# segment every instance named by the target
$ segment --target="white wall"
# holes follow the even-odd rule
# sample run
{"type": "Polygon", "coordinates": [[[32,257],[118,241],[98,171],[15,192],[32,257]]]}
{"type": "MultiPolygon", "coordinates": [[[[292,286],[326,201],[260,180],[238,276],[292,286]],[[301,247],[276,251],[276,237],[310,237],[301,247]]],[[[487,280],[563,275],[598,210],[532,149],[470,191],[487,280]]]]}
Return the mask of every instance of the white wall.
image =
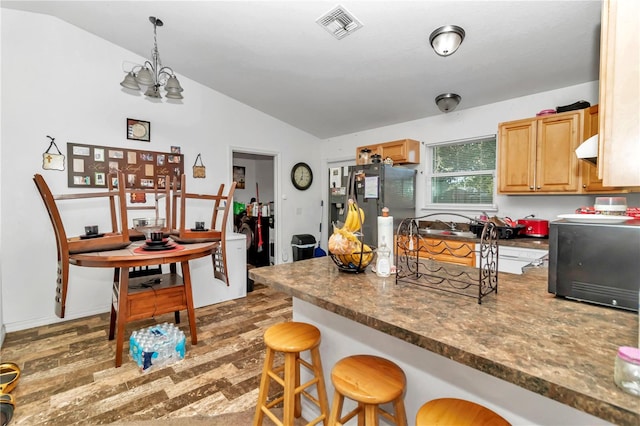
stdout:
{"type": "MultiPolygon", "coordinates": [[[[206,192],[231,181],[232,167],[231,153],[233,149],[246,151],[267,150],[278,154],[277,166],[282,177],[273,192],[279,200],[277,246],[290,252],[291,235],[308,232],[307,216],[316,216],[320,190],[315,184],[310,191],[300,192],[291,185],[288,177],[291,166],[299,161],[308,161],[316,170],[320,168],[318,139],[286,124],[179,75],[185,98],[182,104],[155,103],[122,92],[119,83],[124,77],[122,61],[141,62],[142,58],[53,17],[3,8],[1,17],[2,77],[1,181],[5,183],[1,194],[2,211],[0,228],[2,303],[2,319],[8,332],[59,321],[54,314],[54,295],[56,275],[56,251],[52,228],[43,204],[32,181],[33,173],[41,173],[56,194],[78,191],[67,187],[67,172],[41,170],[42,154],[49,144],[46,135],[54,136],[61,150],[66,151],[66,142],[166,151],[173,145],[180,146],[185,157],[188,189],[197,192],[206,192]],[[125,121],[127,117],[151,121],[151,143],[126,140],[125,121]],[[192,179],[190,169],[197,153],[201,153],[207,169],[207,179],[192,179]]],[[[109,310],[111,273],[103,270],[71,266],[66,320],[109,310]]],[[[102,209],[92,207],[80,211],[68,209],[62,213],[71,218],[67,224],[70,235],[82,234],[84,225],[91,223],[107,227],[108,214],[102,209]]],[[[179,74],[180,64],[171,64],[179,74]]]]}
{"type": "MultiPolygon", "coordinates": [[[[572,103],[578,100],[585,100],[594,105],[598,103],[598,81],[491,104],[464,110],[464,93],[459,109],[446,114],[379,128],[328,139],[322,144],[324,163],[355,156],[356,147],[376,143],[408,138],[430,143],[457,140],[488,135],[497,133],[498,123],[535,116],[538,111],[572,103]]],[[[552,220],[559,214],[573,213],[577,207],[593,205],[596,195],[567,195],[531,196],[497,195],[496,200],[499,209],[491,213],[501,216],[506,216],[516,219],[532,214],[537,217],[552,220]]],[[[417,200],[416,217],[435,212],[421,208],[425,203],[426,179],[424,173],[425,150],[423,145],[421,153],[422,164],[414,167],[418,170],[417,185],[417,200]]],[[[640,194],[623,194],[630,206],[640,206],[640,194]]],[[[458,212],[472,216],[478,215],[478,211],[458,212]]]]}

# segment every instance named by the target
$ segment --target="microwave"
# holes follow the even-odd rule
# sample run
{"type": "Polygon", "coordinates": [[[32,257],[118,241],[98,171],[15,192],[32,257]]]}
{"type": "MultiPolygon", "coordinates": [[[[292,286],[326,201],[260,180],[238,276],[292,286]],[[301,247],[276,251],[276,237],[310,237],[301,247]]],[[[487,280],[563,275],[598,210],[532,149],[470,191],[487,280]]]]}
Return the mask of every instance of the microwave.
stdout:
{"type": "Polygon", "coordinates": [[[640,302],[640,220],[631,220],[621,223],[614,224],[571,222],[564,219],[549,223],[549,248],[548,291],[560,297],[599,304],[611,307],[634,311],[638,311],[640,302]]]}

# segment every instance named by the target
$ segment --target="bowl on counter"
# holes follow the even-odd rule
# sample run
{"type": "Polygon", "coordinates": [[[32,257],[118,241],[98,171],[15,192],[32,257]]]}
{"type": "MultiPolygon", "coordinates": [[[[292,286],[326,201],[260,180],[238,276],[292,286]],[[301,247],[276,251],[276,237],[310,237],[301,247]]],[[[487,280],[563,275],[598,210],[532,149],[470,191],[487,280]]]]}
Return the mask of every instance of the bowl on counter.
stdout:
{"type": "Polygon", "coordinates": [[[151,234],[161,232],[165,226],[166,218],[132,218],[134,228],[138,231],[144,234],[146,240],[151,240],[151,234]]]}
{"type": "Polygon", "coordinates": [[[594,205],[595,214],[610,215],[625,216],[627,211],[627,202],[625,197],[596,197],[594,205]]]}

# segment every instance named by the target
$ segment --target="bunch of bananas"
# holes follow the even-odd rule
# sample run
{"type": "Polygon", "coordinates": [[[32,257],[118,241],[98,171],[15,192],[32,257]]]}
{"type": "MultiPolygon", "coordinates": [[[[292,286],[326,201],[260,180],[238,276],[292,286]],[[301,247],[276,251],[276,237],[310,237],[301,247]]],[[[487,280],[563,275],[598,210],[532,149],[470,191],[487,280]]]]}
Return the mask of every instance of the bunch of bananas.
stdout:
{"type": "Polygon", "coordinates": [[[349,199],[348,206],[348,210],[344,225],[341,227],[334,226],[334,231],[329,240],[329,251],[338,258],[343,265],[348,266],[353,265],[363,268],[369,264],[373,259],[373,250],[367,245],[362,243],[355,233],[360,230],[365,218],[365,213],[357,204],[354,200],[349,199]]]}
{"type": "Polygon", "coordinates": [[[356,232],[360,230],[362,225],[365,220],[365,214],[363,210],[356,203],[353,199],[348,199],[348,210],[344,225],[342,229],[349,232],[356,232]]]}

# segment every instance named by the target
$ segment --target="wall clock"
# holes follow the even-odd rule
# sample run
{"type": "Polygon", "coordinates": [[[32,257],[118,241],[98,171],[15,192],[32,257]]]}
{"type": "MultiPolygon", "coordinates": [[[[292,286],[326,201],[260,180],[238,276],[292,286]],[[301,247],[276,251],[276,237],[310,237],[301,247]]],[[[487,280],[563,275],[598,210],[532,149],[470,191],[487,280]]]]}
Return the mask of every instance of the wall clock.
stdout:
{"type": "Polygon", "coordinates": [[[313,174],[311,169],[308,164],[303,162],[299,162],[292,167],[291,174],[291,180],[294,186],[299,190],[304,190],[308,189],[311,185],[313,180],[313,174]]]}

